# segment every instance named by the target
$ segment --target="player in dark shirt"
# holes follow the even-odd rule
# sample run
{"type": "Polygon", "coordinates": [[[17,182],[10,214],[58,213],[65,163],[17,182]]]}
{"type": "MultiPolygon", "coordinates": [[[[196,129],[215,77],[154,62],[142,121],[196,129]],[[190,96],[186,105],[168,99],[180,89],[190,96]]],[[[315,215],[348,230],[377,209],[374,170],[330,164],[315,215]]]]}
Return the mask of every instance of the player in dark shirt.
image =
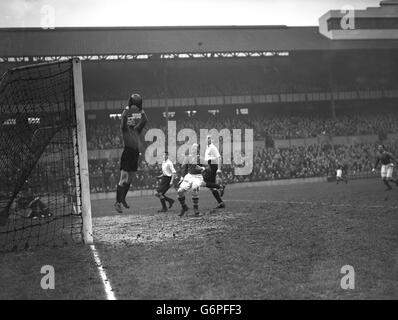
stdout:
{"type": "Polygon", "coordinates": [[[200,160],[199,146],[197,144],[193,144],[190,149],[190,155],[188,156],[187,163],[183,165],[182,172],[182,176],[177,190],[178,194],[178,199],[182,207],[181,212],[179,216],[183,216],[188,209],[188,208],[185,202],[185,193],[190,190],[192,190],[192,197],[193,205],[195,216],[199,216],[199,209],[198,205],[199,201],[199,191],[200,187],[205,185],[202,173],[206,168],[200,165],[199,166],[200,160]]]}
{"type": "Polygon", "coordinates": [[[136,172],[138,168],[138,163],[140,151],[139,148],[141,143],[141,139],[140,135],[148,120],[146,115],[142,108],[142,97],[138,94],[133,94],[130,98],[127,106],[122,113],[121,128],[120,126],[124,144],[124,149],[121,158],[120,173],[121,171],[119,182],[117,186],[115,208],[118,213],[122,213],[122,204],[125,208],[129,208],[129,205],[127,204],[125,199],[131,184],[134,172],[136,172]],[[128,114],[132,106],[136,106],[141,114],[141,118],[137,123],[133,118],[129,118],[128,114]]]}
{"type": "Polygon", "coordinates": [[[387,151],[384,146],[385,145],[379,145],[376,157],[376,162],[372,170],[374,173],[379,163],[381,163],[381,175],[383,183],[387,186],[387,191],[392,189],[391,184],[390,186],[389,182],[393,182],[394,183],[398,186],[398,180],[394,179],[393,178],[393,171],[394,163],[393,163],[395,160],[391,153],[387,152],[387,151]]]}
{"type": "Polygon", "coordinates": [[[199,191],[201,186],[204,186],[208,188],[213,188],[218,190],[223,189],[223,185],[215,182],[205,181],[203,174],[206,169],[209,170],[209,168],[205,165],[201,165],[202,162],[200,156],[200,149],[199,145],[195,143],[191,147],[189,156],[187,160],[187,163],[183,165],[182,170],[182,176],[180,182],[178,186],[178,199],[181,204],[182,208],[180,216],[183,216],[188,209],[188,208],[185,202],[185,193],[190,190],[192,190],[192,197],[193,205],[195,216],[199,216],[199,191]]]}

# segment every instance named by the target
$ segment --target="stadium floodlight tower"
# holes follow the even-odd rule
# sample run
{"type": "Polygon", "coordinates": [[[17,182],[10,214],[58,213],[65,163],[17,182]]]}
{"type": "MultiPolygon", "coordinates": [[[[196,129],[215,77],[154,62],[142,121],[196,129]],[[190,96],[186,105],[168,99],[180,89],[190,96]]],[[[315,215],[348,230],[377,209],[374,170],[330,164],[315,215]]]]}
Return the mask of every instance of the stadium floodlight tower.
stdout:
{"type": "Polygon", "coordinates": [[[89,244],[93,242],[88,164],[81,63],[78,58],[65,61],[43,63],[19,67],[8,70],[1,78],[0,87],[0,239],[0,251],[8,251],[45,245],[63,245],[71,241],[89,244]]]}

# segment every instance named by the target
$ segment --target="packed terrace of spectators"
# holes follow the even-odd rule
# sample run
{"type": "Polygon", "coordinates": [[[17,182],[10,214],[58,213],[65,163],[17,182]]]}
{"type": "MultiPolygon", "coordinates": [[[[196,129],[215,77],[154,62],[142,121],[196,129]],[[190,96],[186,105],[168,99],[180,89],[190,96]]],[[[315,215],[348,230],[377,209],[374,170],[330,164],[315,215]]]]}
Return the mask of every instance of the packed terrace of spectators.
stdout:
{"type": "MultiPolygon", "coordinates": [[[[339,162],[347,165],[350,175],[372,174],[371,171],[375,162],[376,145],[372,144],[358,144],[353,146],[340,146],[321,145],[302,147],[294,147],[286,149],[266,148],[258,148],[255,152],[253,162],[253,172],[249,175],[244,176],[234,175],[236,164],[227,165],[223,165],[223,177],[225,182],[229,184],[240,182],[259,181],[283,179],[334,176],[337,163],[339,162]]],[[[115,191],[119,176],[119,159],[105,159],[101,160],[93,160],[89,162],[91,192],[108,192],[115,191]]],[[[140,190],[155,189],[157,180],[155,179],[161,172],[159,165],[150,166],[142,159],[139,170],[134,176],[132,190],[140,190]]],[[[394,154],[398,154],[398,143],[391,145],[387,145],[388,150],[394,154]]],[[[177,173],[181,173],[181,167],[176,164],[177,173]]]]}
{"type": "MultiPolygon", "coordinates": [[[[177,120],[177,131],[186,128],[190,128],[199,133],[199,130],[205,128],[209,129],[213,128],[220,130],[224,128],[235,129],[253,128],[254,132],[254,139],[263,139],[268,136],[274,139],[283,139],[306,138],[317,137],[322,135],[335,136],[364,135],[369,134],[394,133],[398,132],[398,113],[382,113],[378,115],[371,115],[349,116],[345,115],[334,118],[297,116],[281,116],[275,117],[241,116],[237,117],[225,116],[210,116],[205,120],[193,117],[182,120],[177,120]]],[[[92,121],[87,121],[87,133],[88,149],[106,149],[119,148],[123,147],[120,132],[120,120],[117,119],[104,122],[92,121]]],[[[165,121],[156,123],[151,118],[147,128],[159,128],[167,132],[165,121]]]]}

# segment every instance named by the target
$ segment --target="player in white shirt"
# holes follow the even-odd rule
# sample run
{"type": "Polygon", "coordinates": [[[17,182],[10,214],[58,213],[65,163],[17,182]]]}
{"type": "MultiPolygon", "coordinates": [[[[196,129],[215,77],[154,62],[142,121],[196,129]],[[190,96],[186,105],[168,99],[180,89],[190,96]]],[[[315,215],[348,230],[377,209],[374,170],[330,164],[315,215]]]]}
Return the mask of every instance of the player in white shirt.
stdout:
{"type": "Polygon", "coordinates": [[[172,162],[168,157],[168,152],[166,151],[164,155],[164,160],[162,163],[162,174],[156,178],[160,180],[155,194],[160,200],[162,207],[158,212],[166,212],[171,208],[175,201],[165,195],[166,193],[173,184],[174,179],[176,174],[176,171],[172,162]],[[167,209],[166,202],[167,201],[169,206],[167,209]]]}
{"type": "Polygon", "coordinates": [[[340,181],[344,181],[347,185],[348,182],[347,165],[343,164],[343,162],[339,161],[337,161],[336,168],[336,182],[338,185],[340,181]]]}
{"type": "Polygon", "coordinates": [[[203,176],[206,183],[206,187],[208,187],[211,191],[218,204],[216,208],[217,209],[225,208],[225,205],[222,199],[224,192],[225,186],[222,184],[218,184],[222,188],[216,188],[214,187],[216,183],[217,178],[221,179],[221,157],[219,152],[216,146],[212,143],[212,139],[209,134],[207,137],[207,146],[205,152],[205,161],[208,165],[208,168],[204,171],[203,176]]]}

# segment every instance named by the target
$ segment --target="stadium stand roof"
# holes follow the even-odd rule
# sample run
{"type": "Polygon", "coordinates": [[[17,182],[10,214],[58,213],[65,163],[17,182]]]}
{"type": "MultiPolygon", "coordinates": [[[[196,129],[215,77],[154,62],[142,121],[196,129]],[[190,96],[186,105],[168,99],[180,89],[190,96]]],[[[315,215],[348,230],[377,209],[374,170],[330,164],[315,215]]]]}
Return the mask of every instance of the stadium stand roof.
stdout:
{"type": "Polygon", "coordinates": [[[310,50],[335,50],[392,49],[398,49],[398,40],[330,40],[319,33],[318,27],[255,26],[210,26],[208,27],[120,27],[84,28],[58,28],[51,30],[46,30],[38,28],[16,28],[0,29],[0,57],[37,56],[82,55],[101,55],[175,53],[218,52],[281,51],[310,50]]]}

